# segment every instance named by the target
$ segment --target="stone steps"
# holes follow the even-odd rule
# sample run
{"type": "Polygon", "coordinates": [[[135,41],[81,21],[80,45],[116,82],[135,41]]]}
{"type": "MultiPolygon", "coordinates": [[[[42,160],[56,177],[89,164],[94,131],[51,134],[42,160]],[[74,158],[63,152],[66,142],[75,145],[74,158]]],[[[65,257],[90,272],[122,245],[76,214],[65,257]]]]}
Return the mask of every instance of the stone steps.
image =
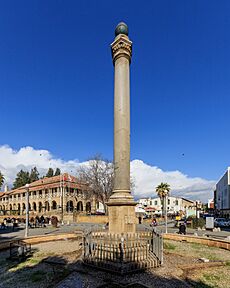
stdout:
{"type": "Polygon", "coordinates": [[[125,274],[140,270],[144,270],[146,269],[159,267],[161,263],[160,262],[155,255],[155,254],[150,251],[149,251],[147,259],[139,260],[141,261],[132,262],[128,262],[124,261],[122,262],[106,260],[102,261],[96,258],[90,257],[85,258],[83,262],[85,265],[102,269],[103,270],[111,271],[116,272],[120,274],[125,274]]]}

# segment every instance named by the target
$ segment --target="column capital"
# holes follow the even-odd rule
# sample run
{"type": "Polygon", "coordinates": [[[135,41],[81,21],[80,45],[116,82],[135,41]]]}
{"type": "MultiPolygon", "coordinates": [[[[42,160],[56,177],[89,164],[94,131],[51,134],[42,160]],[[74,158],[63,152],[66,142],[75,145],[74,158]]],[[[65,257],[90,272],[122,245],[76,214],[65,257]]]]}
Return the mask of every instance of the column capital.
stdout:
{"type": "Polygon", "coordinates": [[[130,41],[127,35],[123,34],[119,34],[111,45],[111,49],[113,61],[114,64],[116,60],[121,57],[126,57],[131,63],[132,49],[132,41],[130,41]]]}

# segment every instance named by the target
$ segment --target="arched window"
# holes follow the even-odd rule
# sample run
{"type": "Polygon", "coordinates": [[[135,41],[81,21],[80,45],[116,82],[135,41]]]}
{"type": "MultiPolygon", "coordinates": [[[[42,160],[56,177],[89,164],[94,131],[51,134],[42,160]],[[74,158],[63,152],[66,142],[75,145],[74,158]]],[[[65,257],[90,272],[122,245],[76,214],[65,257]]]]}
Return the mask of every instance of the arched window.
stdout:
{"type": "Polygon", "coordinates": [[[67,202],[66,207],[66,211],[69,212],[73,212],[73,200],[72,202],[71,200],[67,202]]]}
{"type": "Polygon", "coordinates": [[[88,202],[86,204],[86,212],[89,213],[91,212],[91,204],[92,203],[88,202]]]}
{"type": "Polygon", "coordinates": [[[22,205],[22,211],[25,211],[26,210],[26,206],[24,202],[22,205]]]}
{"type": "Polygon", "coordinates": [[[83,211],[83,206],[82,201],[79,201],[77,204],[77,211],[80,211],[78,212],[83,211]]]}
{"type": "Polygon", "coordinates": [[[39,202],[38,208],[39,214],[42,210],[42,202],[39,202]]]}
{"type": "Polygon", "coordinates": [[[20,203],[18,203],[18,211],[20,214],[21,206],[20,208],[20,203]]]}
{"type": "Polygon", "coordinates": [[[33,202],[33,211],[36,211],[36,204],[37,203],[33,202]]]}
{"type": "Polygon", "coordinates": [[[10,203],[9,208],[11,212],[12,209],[12,205],[10,203]]]}
{"type": "Polygon", "coordinates": [[[57,209],[57,205],[56,201],[52,201],[52,210],[56,210],[57,209]]]}
{"type": "Polygon", "coordinates": [[[48,201],[46,201],[45,204],[45,211],[50,211],[50,206],[48,201]]]}

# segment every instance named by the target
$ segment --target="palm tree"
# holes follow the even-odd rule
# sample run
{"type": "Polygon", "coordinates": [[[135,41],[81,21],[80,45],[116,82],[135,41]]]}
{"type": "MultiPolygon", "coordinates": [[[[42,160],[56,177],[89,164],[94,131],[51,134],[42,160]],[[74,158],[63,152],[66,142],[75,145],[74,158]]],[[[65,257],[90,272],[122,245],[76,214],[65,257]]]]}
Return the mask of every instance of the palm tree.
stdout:
{"type": "Polygon", "coordinates": [[[1,188],[5,180],[4,176],[1,172],[0,170],[0,188],[1,188]]]}
{"type": "Polygon", "coordinates": [[[164,213],[165,211],[165,207],[167,207],[166,203],[165,202],[165,201],[169,194],[170,190],[170,185],[167,183],[163,183],[163,182],[156,187],[156,192],[160,199],[161,199],[162,203],[162,216],[166,213],[164,213]]]}

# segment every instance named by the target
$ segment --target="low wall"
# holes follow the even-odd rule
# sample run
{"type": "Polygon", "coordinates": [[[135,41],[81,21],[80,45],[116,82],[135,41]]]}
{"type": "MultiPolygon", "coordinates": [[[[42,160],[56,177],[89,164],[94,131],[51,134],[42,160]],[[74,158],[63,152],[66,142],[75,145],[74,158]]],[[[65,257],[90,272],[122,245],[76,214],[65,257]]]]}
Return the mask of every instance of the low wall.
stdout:
{"type": "MultiPolygon", "coordinates": [[[[108,223],[108,216],[104,215],[89,215],[79,214],[67,213],[63,215],[63,219],[64,223],[91,223],[100,224],[104,224],[108,223]]],[[[25,215],[21,216],[16,216],[10,215],[12,216],[8,216],[4,215],[6,216],[0,216],[0,223],[4,221],[2,220],[5,218],[18,218],[22,219],[23,217],[25,220],[25,215]]],[[[58,214],[52,214],[52,216],[57,216],[60,222],[61,216],[58,214]]],[[[43,214],[44,217],[47,217],[47,215],[43,214]]],[[[35,216],[30,215],[30,218],[35,216]]]]}
{"type": "MultiPolygon", "coordinates": [[[[26,238],[20,239],[21,240],[26,243],[29,244],[33,245],[46,242],[58,241],[65,240],[77,240],[82,239],[83,233],[80,231],[79,231],[75,233],[68,233],[52,235],[46,235],[34,236],[26,238]]],[[[17,240],[6,240],[4,241],[0,241],[0,250],[7,249],[10,247],[10,243],[13,243],[19,241],[17,240]]]]}
{"type": "Polygon", "coordinates": [[[163,238],[168,240],[181,241],[185,241],[191,243],[196,243],[206,245],[212,247],[222,248],[223,249],[230,250],[230,241],[224,240],[220,240],[204,237],[199,237],[195,236],[185,235],[173,234],[169,233],[167,234],[163,234],[163,238]]]}
{"type": "Polygon", "coordinates": [[[90,223],[101,224],[105,224],[109,222],[108,217],[109,216],[103,215],[78,215],[77,217],[76,215],[76,220],[74,220],[78,223],[90,223]]]}

